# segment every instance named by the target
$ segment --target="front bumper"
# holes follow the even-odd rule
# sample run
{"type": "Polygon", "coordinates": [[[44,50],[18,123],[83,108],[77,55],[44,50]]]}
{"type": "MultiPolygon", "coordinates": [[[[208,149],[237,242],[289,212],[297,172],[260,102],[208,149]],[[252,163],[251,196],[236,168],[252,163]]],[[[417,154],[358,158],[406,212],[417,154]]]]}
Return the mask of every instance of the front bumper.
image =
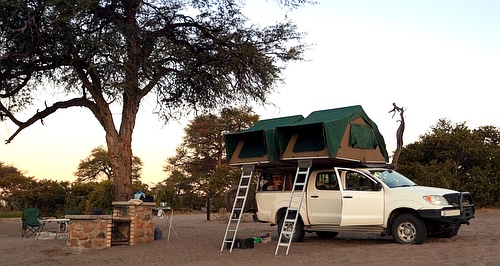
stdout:
{"type": "Polygon", "coordinates": [[[454,194],[444,195],[453,207],[445,207],[441,209],[432,209],[420,210],[418,211],[420,215],[423,219],[428,219],[448,224],[456,225],[463,224],[469,224],[470,219],[474,218],[475,210],[475,206],[472,200],[472,197],[469,192],[462,192],[454,194]]]}

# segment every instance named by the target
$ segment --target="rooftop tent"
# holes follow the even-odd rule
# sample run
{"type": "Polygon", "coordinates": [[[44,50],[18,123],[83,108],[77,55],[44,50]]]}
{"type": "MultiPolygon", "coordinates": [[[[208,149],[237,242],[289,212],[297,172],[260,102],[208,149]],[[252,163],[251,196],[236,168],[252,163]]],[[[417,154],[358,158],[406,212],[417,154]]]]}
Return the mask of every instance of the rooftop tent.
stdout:
{"type": "Polygon", "coordinates": [[[275,131],[276,127],[286,125],[292,124],[303,119],[303,115],[298,115],[294,116],[291,116],[257,121],[255,125],[244,131],[229,134],[225,135],[225,139],[227,156],[230,165],[238,165],[248,163],[267,163],[279,160],[279,156],[278,137],[275,131]]]}
{"type": "Polygon", "coordinates": [[[277,127],[279,138],[280,153],[283,160],[313,158],[333,158],[338,160],[368,163],[384,163],[388,161],[388,155],[383,137],[380,133],[377,126],[366,114],[360,105],[347,107],[318,111],[312,113],[304,119],[293,124],[277,127]]]}

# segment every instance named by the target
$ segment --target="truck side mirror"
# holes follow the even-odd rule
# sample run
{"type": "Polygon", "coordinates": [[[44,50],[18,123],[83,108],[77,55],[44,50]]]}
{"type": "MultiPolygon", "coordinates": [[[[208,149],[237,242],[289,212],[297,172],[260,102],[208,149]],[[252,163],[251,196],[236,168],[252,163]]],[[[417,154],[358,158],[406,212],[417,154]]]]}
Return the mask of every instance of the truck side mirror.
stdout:
{"type": "Polygon", "coordinates": [[[381,191],[383,186],[382,185],[382,184],[377,182],[376,185],[376,189],[377,191],[381,191]]]}

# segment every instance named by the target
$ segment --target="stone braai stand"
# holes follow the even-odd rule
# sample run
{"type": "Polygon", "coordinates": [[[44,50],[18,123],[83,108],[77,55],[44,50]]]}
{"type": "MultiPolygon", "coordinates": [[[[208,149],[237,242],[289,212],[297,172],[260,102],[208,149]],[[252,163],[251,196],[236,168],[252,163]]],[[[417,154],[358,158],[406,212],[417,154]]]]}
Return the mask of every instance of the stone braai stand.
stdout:
{"type": "Polygon", "coordinates": [[[68,228],[68,236],[67,245],[72,248],[82,251],[89,250],[98,250],[110,247],[116,245],[131,245],[143,243],[148,243],[154,241],[153,215],[152,210],[156,203],[150,202],[118,201],[112,203],[113,207],[113,215],[66,215],[70,220],[68,228]]]}

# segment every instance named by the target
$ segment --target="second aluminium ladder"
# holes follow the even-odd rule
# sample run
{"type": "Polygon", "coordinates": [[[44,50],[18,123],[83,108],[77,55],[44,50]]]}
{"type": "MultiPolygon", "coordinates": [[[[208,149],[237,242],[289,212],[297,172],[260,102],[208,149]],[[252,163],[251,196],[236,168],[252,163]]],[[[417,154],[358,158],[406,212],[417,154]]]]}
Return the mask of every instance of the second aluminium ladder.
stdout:
{"type": "Polygon", "coordinates": [[[221,248],[221,252],[224,248],[225,244],[228,245],[230,252],[233,250],[236,238],[236,236],[245,206],[248,194],[250,188],[251,180],[253,173],[255,169],[255,165],[246,165],[242,167],[242,172],[238,187],[228,222],[224,237],[221,248]]]}
{"type": "Polygon", "coordinates": [[[305,192],[306,186],[308,180],[309,174],[312,164],[312,160],[299,160],[296,173],[287,209],[284,218],[283,225],[282,223],[278,241],[275,253],[275,255],[278,253],[279,247],[286,247],[286,256],[288,254],[291,244],[299,216],[302,203],[305,192]]]}

